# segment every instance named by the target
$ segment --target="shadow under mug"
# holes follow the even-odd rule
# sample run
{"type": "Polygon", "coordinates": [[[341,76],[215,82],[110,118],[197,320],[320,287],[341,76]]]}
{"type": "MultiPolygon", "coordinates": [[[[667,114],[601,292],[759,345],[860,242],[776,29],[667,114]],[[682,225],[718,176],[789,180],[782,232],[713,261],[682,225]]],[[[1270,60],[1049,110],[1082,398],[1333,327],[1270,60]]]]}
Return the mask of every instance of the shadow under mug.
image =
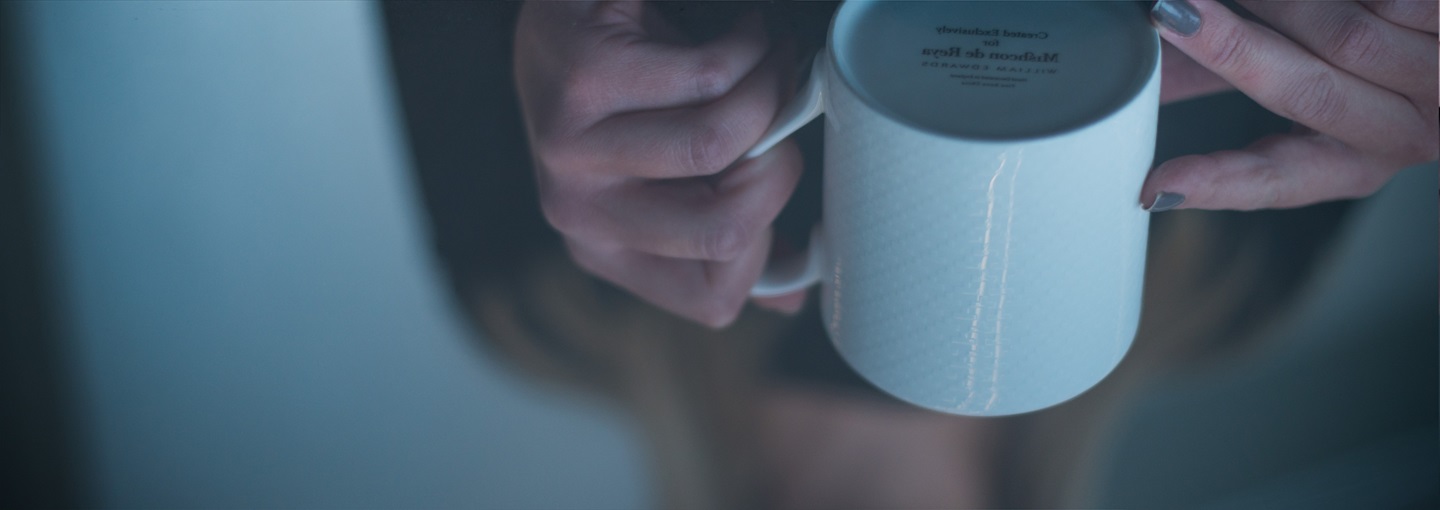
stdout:
{"type": "Polygon", "coordinates": [[[1153,158],[1160,79],[1160,41],[1142,8],[1126,2],[906,2],[846,1],[832,19],[826,46],[814,60],[809,79],[746,158],[761,154],[824,112],[823,226],[816,226],[809,249],[794,257],[771,261],[751,295],[778,296],[820,283],[822,321],[843,359],[875,386],[905,401],[947,413],[993,417],[1047,408],[1085,392],[1112,371],[1132,343],[1139,319],[1148,218],[1137,199],[1153,158]]]}

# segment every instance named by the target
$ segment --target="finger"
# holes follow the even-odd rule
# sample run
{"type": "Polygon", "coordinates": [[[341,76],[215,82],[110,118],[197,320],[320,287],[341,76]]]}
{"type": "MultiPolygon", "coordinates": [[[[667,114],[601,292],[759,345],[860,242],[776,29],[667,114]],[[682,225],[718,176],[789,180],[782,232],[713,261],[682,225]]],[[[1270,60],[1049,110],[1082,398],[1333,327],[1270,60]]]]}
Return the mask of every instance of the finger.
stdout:
{"type": "MultiPolygon", "coordinates": [[[[1412,151],[1414,133],[1433,132],[1427,125],[1434,111],[1422,113],[1403,97],[1333,67],[1274,31],[1240,18],[1213,0],[1195,0],[1183,5],[1171,0],[1163,6],[1190,5],[1198,16],[1198,26],[1187,36],[1171,27],[1161,30],[1162,36],[1176,47],[1234,85],[1266,108],[1287,118],[1361,148],[1383,151],[1412,151]]],[[[1163,28],[1167,26],[1163,19],[1157,19],[1163,28]]]]}
{"type": "Polygon", "coordinates": [[[566,102],[576,108],[578,113],[598,118],[614,113],[648,109],[670,108],[707,102],[728,93],[763,61],[770,43],[759,11],[752,11],[738,20],[733,28],[716,39],[695,46],[659,41],[636,24],[610,25],[598,34],[598,41],[575,63],[566,85],[566,102]]]}
{"type": "Polygon", "coordinates": [[[725,35],[700,45],[689,44],[670,35],[655,32],[678,31],[657,17],[642,15],[652,9],[640,2],[538,1],[525,3],[517,22],[515,70],[517,86],[534,139],[540,147],[559,142],[614,113],[643,108],[663,108],[707,101],[728,92],[763,60],[767,52],[768,38],[758,11],[742,18],[725,35]]]}
{"type": "Polygon", "coordinates": [[[1363,79],[1387,89],[1400,92],[1412,100],[1429,102],[1436,88],[1436,82],[1428,71],[1436,68],[1435,36],[1396,26],[1375,15],[1372,11],[1352,2],[1280,2],[1241,0],[1241,4],[1279,31],[1326,61],[1363,79]]]}
{"type": "Polygon", "coordinates": [[[745,304],[750,288],[758,278],[768,256],[770,232],[761,232],[758,239],[743,256],[729,262],[715,262],[675,259],[627,250],[599,247],[580,241],[566,241],[572,256],[582,268],[625,289],[658,307],[713,328],[721,328],[733,322],[745,304]]]}
{"type": "Polygon", "coordinates": [[[552,224],[567,236],[596,243],[606,242],[635,251],[672,258],[720,261],[734,260],[748,251],[760,232],[768,228],[793,192],[804,166],[795,142],[786,142],[762,155],[712,177],[668,180],[626,180],[589,196],[542,188],[542,205],[552,224]]]}
{"type": "Polygon", "coordinates": [[[788,315],[792,315],[799,312],[803,308],[807,298],[806,292],[802,291],[798,291],[789,294],[778,296],[759,298],[750,298],[757,306],[782,313],[788,315]]]}
{"type": "Polygon", "coordinates": [[[1233,90],[1234,86],[1195,61],[1167,42],[1162,45],[1162,75],[1160,100],[1162,104],[1190,99],[1224,91],[1233,90]]]}
{"type": "Polygon", "coordinates": [[[1385,1],[1363,1],[1363,5],[1380,17],[1394,24],[1434,35],[1440,32],[1440,26],[1437,26],[1437,10],[1440,10],[1440,4],[1432,0],[1387,0],[1385,1]]]}
{"type": "Polygon", "coordinates": [[[606,173],[617,176],[651,178],[679,178],[712,175],[728,167],[758,141],[779,109],[787,78],[785,70],[793,67],[793,48],[783,45],[736,87],[724,96],[698,107],[632,112],[610,117],[596,124],[566,143],[549,145],[550,152],[541,156],[553,159],[552,168],[606,173]]]}
{"type": "Polygon", "coordinates": [[[1187,156],[1170,160],[1154,170],[1142,190],[1143,200],[1148,202],[1162,192],[1183,195],[1184,201],[1178,208],[1244,210],[1297,207],[1330,200],[1363,197],[1373,193],[1393,175],[1395,167],[1355,150],[1332,138],[1317,133],[1308,135],[1283,135],[1266,138],[1241,151],[1225,151],[1212,154],[1187,156]]]}

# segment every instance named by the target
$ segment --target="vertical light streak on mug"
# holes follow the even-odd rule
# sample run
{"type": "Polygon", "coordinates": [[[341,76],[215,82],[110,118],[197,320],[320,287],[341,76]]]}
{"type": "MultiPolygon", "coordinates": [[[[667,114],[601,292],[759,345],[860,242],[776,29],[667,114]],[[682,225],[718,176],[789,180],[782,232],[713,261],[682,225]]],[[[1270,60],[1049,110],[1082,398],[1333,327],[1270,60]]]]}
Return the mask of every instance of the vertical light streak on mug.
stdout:
{"type": "Polygon", "coordinates": [[[987,205],[982,244],[981,259],[979,266],[980,280],[976,296],[973,316],[968,337],[969,346],[968,357],[966,364],[966,396],[958,408],[964,410],[973,399],[975,392],[975,371],[977,363],[980,319],[983,313],[983,302],[988,276],[987,268],[991,250],[991,236],[993,229],[993,217],[995,202],[995,185],[1005,168],[1008,155],[1002,154],[997,170],[990,179],[987,190],[987,205]]]}
{"type": "Polygon", "coordinates": [[[1024,153],[1022,148],[1017,154],[1017,160],[1011,169],[1007,206],[1007,214],[1001,263],[1001,272],[995,324],[993,364],[991,373],[990,388],[991,395],[985,406],[984,410],[988,412],[998,400],[998,387],[1003,336],[1002,335],[1004,309],[1006,296],[1008,289],[1007,285],[1013,222],[1013,215],[1015,211],[1015,190],[1016,180],[1024,161],[1024,153]]]}
{"type": "Polygon", "coordinates": [[[837,255],[835,261],[833,273],[831,306],[830,333],[832,336],[832,341],[838,342],[839,338],[841,315],[842,270],[843,258],[837,255]]]}

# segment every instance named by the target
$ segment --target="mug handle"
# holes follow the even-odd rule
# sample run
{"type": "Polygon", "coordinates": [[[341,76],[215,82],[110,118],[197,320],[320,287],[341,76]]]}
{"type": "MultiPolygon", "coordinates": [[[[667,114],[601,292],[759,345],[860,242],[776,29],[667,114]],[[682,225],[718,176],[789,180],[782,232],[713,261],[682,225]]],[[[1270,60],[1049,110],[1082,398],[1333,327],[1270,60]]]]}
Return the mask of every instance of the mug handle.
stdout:
{"type": "MultiPolygon", "coordinates": [[[[749,292],[752,297],[770,297],[783,295],[804,289],[820,281],[822,272],[824,235],[821,224],[812,230],[809,246],[802,252],[773,258],[769,260],[759,279],[749,292]]],[[[770,127],[757,144],[744,154],[743,159],[751,159],[764,153],[824,112],[824,79],[828,59],[823,49],[814,57],[810,76],[793,99],[781,109],[770,127]]]]}

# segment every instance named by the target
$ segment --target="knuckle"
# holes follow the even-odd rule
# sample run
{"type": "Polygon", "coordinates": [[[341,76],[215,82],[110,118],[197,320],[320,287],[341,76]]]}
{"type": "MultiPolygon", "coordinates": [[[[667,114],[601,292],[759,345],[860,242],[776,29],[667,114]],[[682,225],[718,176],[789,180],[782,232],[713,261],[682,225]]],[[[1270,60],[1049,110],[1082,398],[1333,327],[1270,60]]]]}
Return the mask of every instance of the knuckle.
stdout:
{"type": "Polygon", "coordinates": [[[1210,39],[1201,45],[1200,52],[1203,60],[1207,61],[1210,67],[1224,74],[1237,75],[1244,75],[1248,74],[1255,44],[1254,36],[1238,24],[1231,24],[1215,32],[1210,39]]]}
{"type": "Polygon", "coordinates": [[[732,131],[723,125],[706,125],[701,127],[691,136],[684,140],[677,164],[690,175],[708,175],[716,173],[724,169],[730,162],[730,156],[727,149],[732,146],[734,135],[732,131]]]}
{"type": "Polygon", "coordinates": [[[569,113],[557,112],[540,122],[532,123],[529,139],[531,151],[538,166],[560,174],[584,169],[591,166],[591,155],[585,150],[578,117],[569,113]]]}
{"type": "Polygon", "coordinates": [[[751,229],[742,221],[728,216],[715,221],[707,227],[699,239],[698,254],[704,260],[727,261],[736,259],[748,248],[750,237],[749,233],[751,229]]]}
{"type": "Polygon", "coordinates": [[[585,211],[584,201],[576,199],[573,193],[565,192],[558,187],[548,187],[542,187],[540,194],[540,204],[543,215],[549,224],[561,233],[572,234],[584,231],[589,225],[590,214],[585,211]]]}
{"type": "Polygon", "coordinates": [[[558,172],[563,173],[575,168],[581,164],[582,159],[575,149],[573,144],[558,134],[551,132],[536,133],[532,142],[532,150],[540,166],[558,172]]]}
{"type": "Polygon", "coordinates": [[[611,59],[603,56],[603,46],[598,46],[581,52],[569,60],[563,71],[557,71],[556,88],[555,94],[559,112],[568,119],[582,119],[604,114],[611,105],[614,93],[612,79],[616,73],[611,59]]]}
{"type": "Polygon", "coordinates": [[[1252,204],[1248,209],[1255,210],[1282,207],[1285,198],[1282,192],[1285,187],[1283,172],[1273,164],[1262,164],[1255,169],[1254,182],[1258,184],[1254,187],[1257,191],[1252,204]]]}
{"type": "Polygon", "coordinates": [[[718,97],[728,92],[729,80],[725,63],[720,57],[713,55],[707,55],[698,59],[690,76],[696,97],[706,100],[718,97]]]}
{"type": "Polygon", "coordinates": [[[1282,89],[1278,97],[1279,108],[1284,116],[1318,130],[1322,127],[1334,125],[1346,115],[1347,104],[1344,95],[1340,93],[1334,73],[1322,71],[1301,79],[1294,80],[1282,89]]]}
{"type": "Polygon", "coordinates": [[[600,82],[592,78],[589,72],[580,67],[572,70],[561,80],[559,86],[558,103],[560,115],[564,118],[574,118],[589,115],[600,109],[598,104],[600,95],[596,84],[600,82]]]}
{"type": "Polygon", "coordinates": [[[745,295],[733,296],[726,294],[718,294],[699,303],[693,313],[693,318],[703,324],[711,328],[718,329],[723,328],[733,323],[739,316],[745,302],[745,295]]]}
{"type": "Polygon", "coordinates": [[[1379,26],[1367,16],[1349,15],[1340,22],[1338,29],[1330,40],[1326,53],[1329,60],[1336,65],[1347,68],[1363,65],[1385,58],[1384,40],[1379,26]]]}

